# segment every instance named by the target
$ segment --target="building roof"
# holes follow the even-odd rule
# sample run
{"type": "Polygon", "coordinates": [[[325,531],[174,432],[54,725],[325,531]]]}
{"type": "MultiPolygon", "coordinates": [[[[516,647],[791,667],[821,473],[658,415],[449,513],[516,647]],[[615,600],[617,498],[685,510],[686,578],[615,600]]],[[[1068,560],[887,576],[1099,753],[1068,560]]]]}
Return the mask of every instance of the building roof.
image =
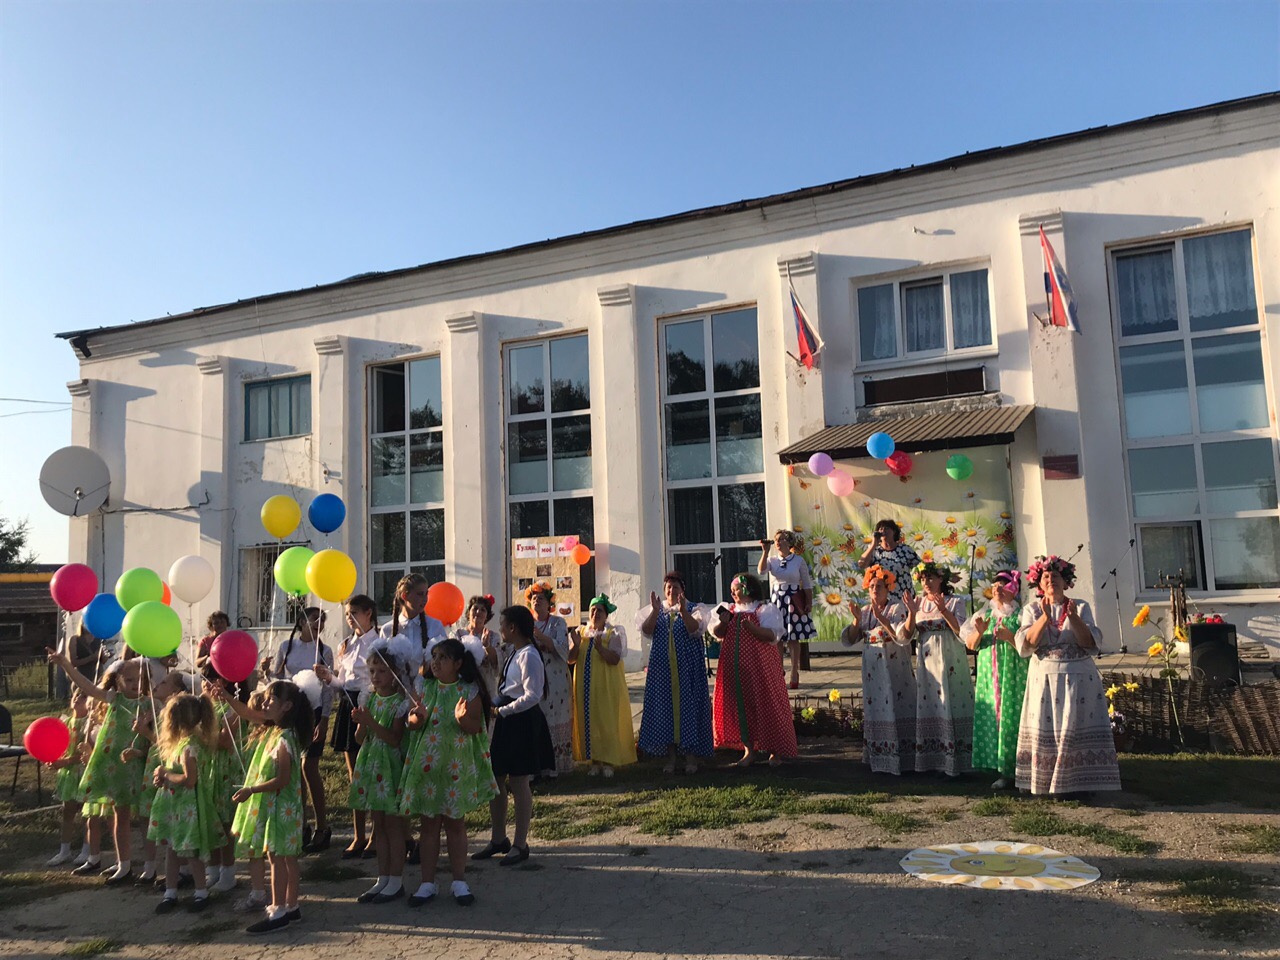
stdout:
{"type": "Polygon", "coordinates": [[[1183,121],[1191,118],[1247,109],[1280,102],[1280,90],[1109,125],[1105,125],[1001,147],[983,149],[916,166],[895,169],[760,197],[539,241],[482,253],[462,256],[411,267],[364,273],[339,281],[239,300],[148,320],[55,333],[56,337],[69,341],[81,352],[91,335],[164,324],[232,310],[250,302],[260,304],[321,291],[328,291],[394,278],[441,270],[449,267],[562,246],[679,223],[717,217],[874,186],[889,181],[948,170],[1114,134],[1183,121]]]}
{"type": "Polygon", "coordinates": [[[813,453],[824,452],[837,460],[871,458],[866,449],[867,441],[873,433],[884,432],[893,438],[896,449],[914,453],[1009,443],[1019,427],[1035,408],[1029,405],[1006,405],[959,412],[932,413],[829,427],[779,451],[778,456],[783,464],[804,463],[813,453]]]}

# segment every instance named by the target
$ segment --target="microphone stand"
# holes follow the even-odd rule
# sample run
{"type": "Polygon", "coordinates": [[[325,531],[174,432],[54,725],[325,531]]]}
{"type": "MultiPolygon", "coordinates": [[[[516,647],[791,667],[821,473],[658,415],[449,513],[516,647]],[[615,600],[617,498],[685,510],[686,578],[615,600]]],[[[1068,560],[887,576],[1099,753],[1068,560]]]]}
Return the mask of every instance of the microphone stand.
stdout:
{"type": "Polygon", "coordinates": [[[1119,652],[1122,656],[1128,653],[1127,646],[1124,639],[1124,619],[1121,611],[1118,580],[1118,567],[1127,557],[1135,544],[1135,539],[1131,538],[1125,551],[1115,565],[1108,573],[1108,578],[1104,580],[1097,590],[1101,591],[1105,589],[1109,580],[1113,586],[1116,605],[1120,645],[1119,652]]]}
{"type": "MultiPolygon", "coordinates": [[[[706,667],[706,674],[708,678],[714,677],[715,671],[711,666],[709,653],[704,639],[704,660],[706,667]]],[[[716,553],[710,562],[712,568],[713,578],[722,559],[722,554],[716,553]]]]}

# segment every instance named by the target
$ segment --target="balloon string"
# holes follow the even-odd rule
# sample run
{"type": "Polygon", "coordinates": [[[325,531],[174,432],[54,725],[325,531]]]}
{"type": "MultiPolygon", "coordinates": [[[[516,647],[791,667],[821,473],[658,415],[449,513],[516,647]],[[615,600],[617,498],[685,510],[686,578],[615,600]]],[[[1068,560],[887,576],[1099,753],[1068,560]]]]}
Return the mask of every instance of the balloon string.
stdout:
{"type": "Polygon", "coordinates": [[[233,750],[244,777],[247,777],[247,769],[240,751],[238,747],[237,739],[231,727],[228,714],[231,708],[228,709],[223,711],[223,721],[232,743],[233,750]]]}
{"type": "Polygon", "coordinates": [[[196,682],[196,669],[197,649],[194,634],[193,604],[188,602],[188,622],[190,650],[191,676],[193,689],[195,688],[196,682]]]}

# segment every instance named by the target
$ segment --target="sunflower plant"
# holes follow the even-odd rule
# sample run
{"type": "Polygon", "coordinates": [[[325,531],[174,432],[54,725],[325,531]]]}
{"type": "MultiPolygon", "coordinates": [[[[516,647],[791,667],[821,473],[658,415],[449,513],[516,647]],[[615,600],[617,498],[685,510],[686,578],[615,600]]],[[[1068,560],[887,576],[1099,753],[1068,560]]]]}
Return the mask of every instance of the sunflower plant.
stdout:
{"type": "Polygon", "coordinates": [[[1158,676],[1166,681],[1173,720],[1178,733],[1179,741],[1186,745],[1178,713],[1174,681],[1180,677],[1179,655],[1176,643],[1166,642],[1160,636],[1153,636],[1147,651],[1150,665],[1158,668],[1158,676]]]}

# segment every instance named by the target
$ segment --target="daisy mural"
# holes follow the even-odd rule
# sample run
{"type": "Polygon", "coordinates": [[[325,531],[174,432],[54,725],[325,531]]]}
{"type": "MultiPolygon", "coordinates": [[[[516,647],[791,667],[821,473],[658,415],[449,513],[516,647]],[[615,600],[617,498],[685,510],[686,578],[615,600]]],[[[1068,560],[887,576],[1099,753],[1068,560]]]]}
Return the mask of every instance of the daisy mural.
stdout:
{"type": "Polygon", "coordinates": [[[850,619],[849,602],[867,603],[857,562],[870,543],[875,523],[882,518],[895,519],[903,528],[903,540],[923,559],[950,566],[957,575],[956,593],[968,596],[971,578],[976,598],[998,571],[1017,567],[1016,539],[1013,525],[1009,475],[1003,447],[966,448],[975,470],[962,486],[946,475],[944,462],[953,451],[916,453],[911,485],[903,485],[880,462],[866,459],[839,462],[859,481],[855,493],[842,499],[831,494],[825,483],[813,483],[805,466],[797,464],[788,480],[791,517],[804,540],[804,555],[814,581],[813,614],[820,641],[835,641],[850,619]]]}

